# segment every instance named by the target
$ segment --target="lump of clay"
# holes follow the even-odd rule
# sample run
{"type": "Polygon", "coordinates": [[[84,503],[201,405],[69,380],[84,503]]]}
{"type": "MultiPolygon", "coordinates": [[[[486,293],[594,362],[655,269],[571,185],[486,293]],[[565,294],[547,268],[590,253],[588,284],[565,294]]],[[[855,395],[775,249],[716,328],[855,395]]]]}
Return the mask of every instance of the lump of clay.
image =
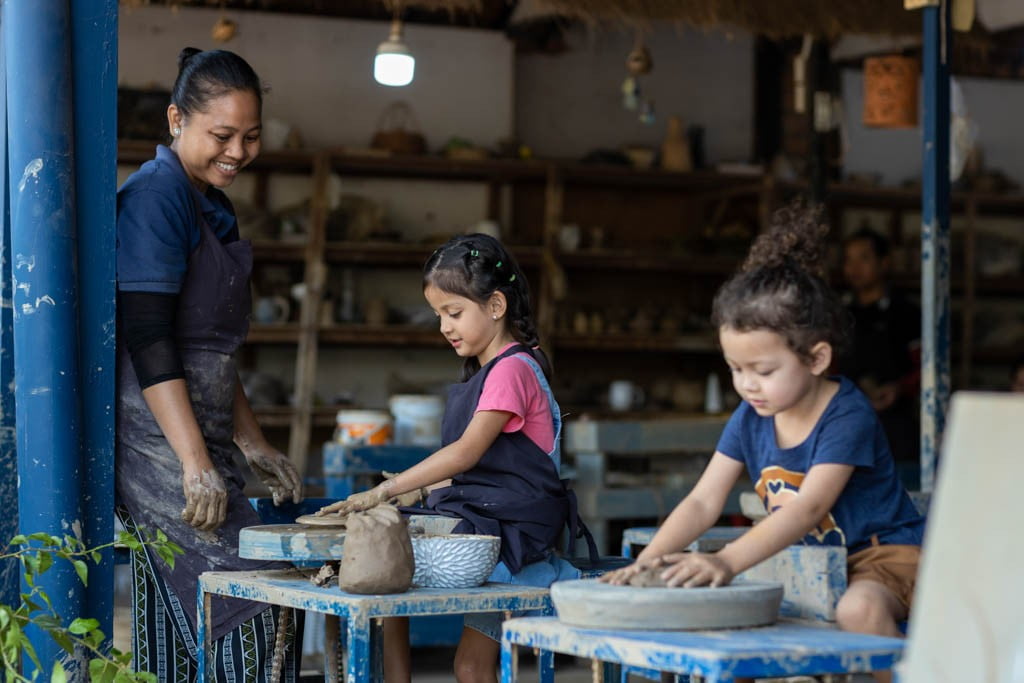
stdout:
{"type": "Polygon", "coordinates": [[[665,567],[651,567],[643,570],[629,579],[628,585],[636,587],[666,587],[667,585],[665,580],[661,578],[660,574],[665,571],[665,567]]]}
{"type": "Polygon", "coordinates": [[[364,512],[350,514],[347,521],[347,532],[338,577],[340,588],[347,592],[359,594],[379,594],[402,593],[410,588],[415,567],[412,547],[407,521],[394,506],[381,505],[364,512]]]}

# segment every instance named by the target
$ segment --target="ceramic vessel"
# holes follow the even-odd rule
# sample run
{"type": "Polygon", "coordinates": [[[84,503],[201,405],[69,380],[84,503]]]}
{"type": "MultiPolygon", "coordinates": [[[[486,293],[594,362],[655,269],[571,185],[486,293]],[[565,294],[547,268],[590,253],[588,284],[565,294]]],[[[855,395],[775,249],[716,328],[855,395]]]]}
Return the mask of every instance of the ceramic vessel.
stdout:
{"type": "Polygon", "coordinates": [[[763,582],[738,582],[718,588],[643,588],[602,584],[593,579],[557,582],[551,586],[551,597],[561,621],[574,626],[608,629],[663,630],[683,630],[743,628],[773,624],[777,619],[783,595],[783,584],[763,582]]]}
{"type": "Polygon", "coordinates": [[[681,172],[688,172],[692,170],[693,166],[690,147],[681,119],[676,115],[669,118],[666,136],[661,147],[661,167],[666,170],[681,172]]]}
{"type": "Polygon", "coordinates": [[[497,562],[500,548],[500,537],[466,534],[450,534],[446,535],[413,535],[412,540],[415,563],[414,584],[421,587],[438,588],[466,588],[478,586],[485,582],[492,572],[497,562]]]}

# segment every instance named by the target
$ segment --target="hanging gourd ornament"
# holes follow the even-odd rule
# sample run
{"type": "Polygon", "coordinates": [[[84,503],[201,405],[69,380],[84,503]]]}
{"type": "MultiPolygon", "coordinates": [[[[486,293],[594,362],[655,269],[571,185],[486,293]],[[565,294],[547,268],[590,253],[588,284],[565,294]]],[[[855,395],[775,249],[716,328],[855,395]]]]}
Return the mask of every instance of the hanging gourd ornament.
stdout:
{"type": "Polygon", "coordinates": [[[649,50],[642,41],[638,41],[627,57],[626,64],[628,72],[633,76],[645,75],[651,72],[653,64],[649,50]]]}

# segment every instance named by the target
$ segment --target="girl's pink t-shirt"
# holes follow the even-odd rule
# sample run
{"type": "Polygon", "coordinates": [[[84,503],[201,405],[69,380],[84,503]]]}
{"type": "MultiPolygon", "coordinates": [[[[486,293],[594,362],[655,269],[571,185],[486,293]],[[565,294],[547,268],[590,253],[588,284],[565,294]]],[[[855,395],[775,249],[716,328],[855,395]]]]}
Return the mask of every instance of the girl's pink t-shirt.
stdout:
{"type": "MultiPolygon", "coordinates": [[[[525,359],[530,358],[528,354],[520,353],[498,361],[487,376],[475,412],[488,410],[509,412],[513,414],[502,431],[506,433],[520,431],[543,451],[549,454],[554,448],[554,428],[547,395],[541,386],[533,368],[525,359]]],[[[501,349],[500,354],[509,348],[511,344],[501,349]]]]}

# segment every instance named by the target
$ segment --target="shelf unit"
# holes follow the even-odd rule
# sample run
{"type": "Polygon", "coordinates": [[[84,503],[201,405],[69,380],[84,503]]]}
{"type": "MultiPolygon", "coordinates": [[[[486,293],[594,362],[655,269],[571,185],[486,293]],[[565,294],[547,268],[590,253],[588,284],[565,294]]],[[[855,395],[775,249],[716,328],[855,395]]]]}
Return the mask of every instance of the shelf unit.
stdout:
{"type": "MultiPolygon", "coordinates": [[[[497,160],[457,161],[431,157],[355,157],[336,150],[263,152],[246,170],[255,176],[254,203],[264,206],[271,174],[307,175],[311,182],[309,233],[302,243],[258,239],[253,246],[256,263],[301,264],[306,287],[297,322],[251,326],[248,344],[295,346],[295,406],[259,410],[258,417],[263,426],[288,429],[290,458],[304,468],[313,429],[331,426],[337,407],[314,405],[313,390],[320,346],[446,349],[437,329],[404,325],[320,324],[318,317],[328,271],[333,266],[419,268],[436,245],[375,242],[331,242],[326,240],[327,186],[329,175],[480,183],[487,187],[487,218],[501,217],[503,196],[509,196],[507,242],[521,264],[530,270],[541,334],[548,352],[600,359],[595,354],[627,354],[621,358],[690,356],[707,373],[708,358],[719,354],[716,337],[708,330],[664,334],[655,332],[576,334],[557,324],[559,311],[566,306],[566,286],[586,292],[588,281],[628,290],[630,278],[648,278],[671,294],[692,291],[691,298],[705,301],[738,264],[743,251],[717,251],[717,230],[736,213],[746,222],[763,228],[773,208],[805,185],[776,181],[768,176],[730,175],[704,171],[685,173],[583,165],[574,162],[497,160]],[[565,251],[559,248],[559,228],[571,221],[586,225],[603,224],[620,243],[565,251]]],[[[953,287],[970,311],[978,297],[1024,293],[1024,276],[980,279],[974,269],[975,225],[979,213],[1010,214],[1024,209],[1024,197],[973,193],[954,193],[951,206],[967,215],[969,227],[962,273],[954,273],[953,287]]],[[[920,203],[917,191],[834,184],[829,187],[829,209],[834,215],[845,207],[883,208],[897,213],[915,210],[920,203]]],[[[962,377],[969,376],[971,362],[1005,362],[1014,355],[1012,349],[973,349],[970,316],[965,316],[965,335],[959,354],[962,377]]],[[[119,163],[140,163],[152,158],[155,143],[121,142],[119,163]]],[[[897,278],[900,286],[917,287],[916,277],[897,278]]]]}

